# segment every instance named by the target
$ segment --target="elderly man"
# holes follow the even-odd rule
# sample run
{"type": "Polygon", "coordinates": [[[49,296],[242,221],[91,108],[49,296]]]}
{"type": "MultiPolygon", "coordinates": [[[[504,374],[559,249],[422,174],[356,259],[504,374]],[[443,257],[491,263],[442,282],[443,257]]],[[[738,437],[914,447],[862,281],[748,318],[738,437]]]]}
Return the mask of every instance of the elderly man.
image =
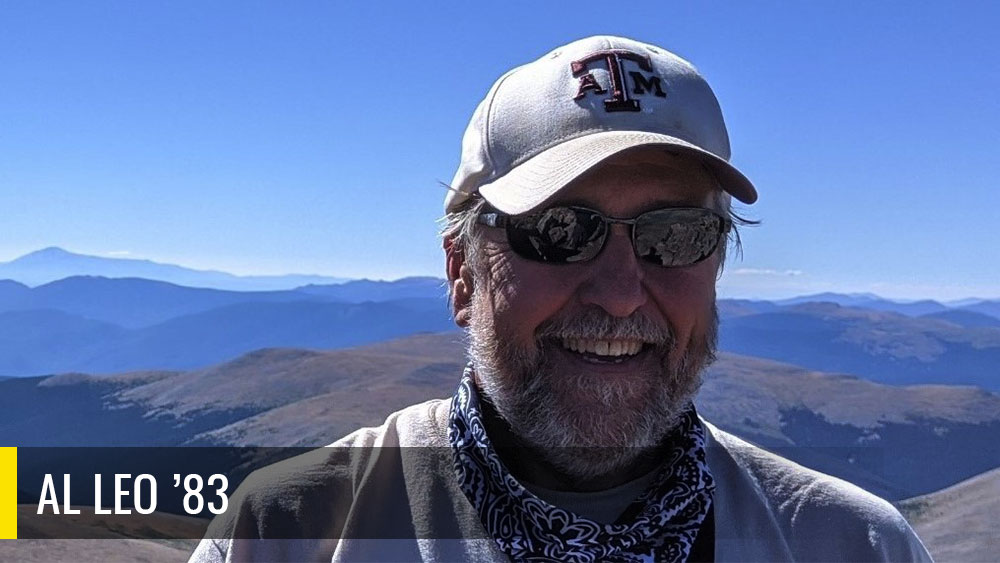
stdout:
{"type": "Polygon", "coordinates": [[[748,204],[757,199],[755,187],[729,163],[729,140],[718,103],[707,83],[690,64],[661,48],[618,37],[592,37],[566,45],[501,77],[478,107],[463,139],[461,164],[446,199],[445,253],[454,318],[469,333],[469,362],[454,398],[423,403],[391,415],[382,427],[359,430],[332,446],[255,473],[240,489],[228,514],[214,524],[192,560],[419,560],[644,561],[776,560],[875,561],[930,560],[927,552],[900,514],[888,503],[856,487],[755,448],[700,419],[692,403],[716,349],[715,285],[730,237],[738,243],[731,197],[748,204]]]}

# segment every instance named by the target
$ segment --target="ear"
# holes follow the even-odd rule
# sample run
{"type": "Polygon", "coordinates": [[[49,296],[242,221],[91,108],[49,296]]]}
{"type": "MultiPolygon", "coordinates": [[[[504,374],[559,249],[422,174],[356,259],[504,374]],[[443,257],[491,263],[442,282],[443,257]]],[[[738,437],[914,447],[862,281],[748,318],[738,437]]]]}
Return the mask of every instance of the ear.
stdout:
{"type": "Polygon", "coordinates": [[[446,270],[451,296],[451,303],[454,321],[460,327],[467,327],[471,319],[471,299],[474,288],[472,272],[465,260],[464,252],[456,247],[452,238],[445,238],[443,246],[446,256],[446,270]]]}

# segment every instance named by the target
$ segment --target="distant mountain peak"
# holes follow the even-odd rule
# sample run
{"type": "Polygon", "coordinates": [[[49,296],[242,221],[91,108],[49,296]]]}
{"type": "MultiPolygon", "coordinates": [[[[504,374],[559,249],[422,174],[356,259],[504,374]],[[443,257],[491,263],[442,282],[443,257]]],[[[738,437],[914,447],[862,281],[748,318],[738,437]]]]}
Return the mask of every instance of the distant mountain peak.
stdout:
{"type": "Polygon", "coordinates": [[[321,275],[292,274],[282,275],[237,275],[222,271],[197,269],[140,258],[125,256],[104,256],[75,253],[56,246],[50,246],[23,255],[8,262],[0,262],[0,279],[10,279],[32,287],[38,286],[74,276],[97,276],[109,278],[142,278],[170,283],[183,286],[235,290],[286,290],[312,283],[323,284],[344,283],[347,279],[321,275]]]}
{"type": "Polygon", "coordinates": [[[71,256],[80,256],[57,246],[50,246],[25,254],[20,257],[15,259],[15,261],[31,257],[45,257],[49,258],[71,256]]]}

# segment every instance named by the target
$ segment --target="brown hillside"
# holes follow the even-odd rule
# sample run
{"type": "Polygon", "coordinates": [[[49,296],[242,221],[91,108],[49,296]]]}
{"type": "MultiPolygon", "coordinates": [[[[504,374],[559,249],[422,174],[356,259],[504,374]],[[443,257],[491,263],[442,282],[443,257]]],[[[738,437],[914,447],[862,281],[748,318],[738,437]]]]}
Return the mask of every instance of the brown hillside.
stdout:
{"type": "Polygon", "coordinates": [[[946,489],[904,501],[899,507],[918,533],[936,561],[958,561],[977,562],[996,561],[1000,555],[1000,491],[1000,467],[964,481],[946,489]]]}

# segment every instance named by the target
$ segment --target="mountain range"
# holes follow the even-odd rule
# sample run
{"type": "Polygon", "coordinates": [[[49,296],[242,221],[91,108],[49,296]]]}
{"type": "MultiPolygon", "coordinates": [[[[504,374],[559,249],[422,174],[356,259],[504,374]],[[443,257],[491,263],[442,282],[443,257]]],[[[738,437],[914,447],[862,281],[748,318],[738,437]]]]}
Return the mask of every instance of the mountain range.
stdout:
{"type": "MultiPolygon", "coordinates": [[[[84,256],[50,247],[1,265],[0,293],[0,436],[17,445],[251,445],[312,446],[326,444],[360,426],[379,424],[386,414],[415,402],[452,394],[464,361],[463,337],[450,320],[443,279],[427,277],[380,281],[301,276],[242,277],[146,261],[84,256]]],[[[699,412],[721,427],[805,465],[849,480],[896,501],[920,495],[900,505],[939,560],[983,560],[997,549],[995,515],[1000,506],[1000,392],[1000,301],[981,300],[897,302],[869,294],[825,293],[776,301],[720,299],[720,354],[698,398],[699,412]]],[[[143,553],[183,555],[190,544],[146,543],[143,553]]]]}
{"type": "MultiPolygon", "coordinates": [[[[773,301],[779,305],[792,305],[811,302],[830,302],[843,306],[865,308],[875,310],[895,312],[911,316],[919,316],[949,310],[949,306],[934,300],[922,300],[901,302],[892,300],[888,300],[872,293],[852,294],[841,294],[829,292],[807,295],[773,301]]],[[[977,300],[960,305],[965,306],[977,304],[977,300]]]]}
{"type": "MultiPolygon", "coordinates": [[[[262,349],[223,363],[199,370],[140,372],[98,377],[75,374],[0,380],[0,436],[21,446],[66,445],[117,446],[226,445],[313,446],[327,444],[357,428],[379,424],[389,412],[430,398],[451,396],[464,363],[462,337],[456,333],[418,335],[349,349],[326,351],[291,349],[262,349]]],[[[898,499],[929,493],[1000,465],[1000,396],[972,387],[938,386],[885,386],[851,376],[819,372],[763,359],[723,354],[709,372],[698,400],[699,412],[720,427],[804,464],[850,480],[887,498],[898,499]]]]}
{"type": "MultiPolygon", "coordinates": [[[[0,262],[0,285],[5,280],[11,280],[32,287],[75,276],[94,276],[112,278],[140,278],[191,287],[220,289],[238,291],[267,291],[293,289],[308,285],[328,285],[346,282],[347,278],[317,275],[292,274],[261,276],[241,276],[215,270],[201,270],[144,259],[99,256],[76,253],[53,246],[30,252],[7,262],[0,262]]],[[[915,316],[955,309],[971,310],[1000,318],[1000,299],[967,298],[943,303],[931,300],[903,301],[887,299],[871,293],[854,293],[848,294],[827,292],[800,296],[774,301],[776,305],[791,305],[807,302],[832,302],[844,306],[889,311],[915,316]]],[[[391,282],[378,282],[392,291],[391,282]]],[[[429,281],[435,278],[421,278],[429,281]]]]}
{"type": "Polygon", "coordinates": [[[841,306],[830,302],[809,302],[776,308],[771,304],[758,313],[744,305],[734,311],[720,306],[719,348],[730,352],[772,359],[818,370],[849,373],[887,384],[914,384],[929,383],[975,385],[1000,391],[1000,328],[972,323],[968,327],[936,316],[911,317],[899,313],[841,306]]]}
{"type": "Polygon", "coordinates": [[[142,259],[101,257],[70,252],[58,247],[48,247],[24,255],[7,262],[0,262],[0,279],[10,279],[32,287],[72,276],[89,275],[116,278],[130,277],[164,281],[184,286],[250,291],[288,289],[309,284],[323,284],[340,283],[347,279],[326,276],[293,274],[272,276],[240,276],[220,271],[194,269],[142,259]]]}
{"type": "MultiPolygon", "coordinates": [[[[75,276],[32,288],[13,281],[0,282],[0,374],[10,376],[44,375],[65,372],[106,373],[140,370],[181,370],[206,366],[263,347],[341,348],[419,332],[453,330],[443,280],[435,278],[406,278],[389,282],[362,280],[330,285],[309,285],[291,290],[242,292],[188,287],[146,279],[75,276]]],[[[720,299],[720,350],[781,361],[817,370],[850,373],[888,384],[968,384],[1000,390],[1000,319],[966,309],[952,309],[915,317],[890,311],[836,305],[831,301],[785,304],[766,301],[720,299]]]]}
{"type": "Polygon", "coordinates": [[[362,303],[368,301],[412,301],[413,308],[422,309],[425,305],[415,300],[433,300],[437,306],[446,298],[443,279],[421,277],[404,278],[390,282],[365,280],[357,280],[331,285],[308,285],[292,290],[257,291],[236,291],[182,286],[166,282],[141,278],[109,278],[97,276],[73,276],[31,288],[13,280],[0,280],[0,311],[57,310],[71,315],[118,325],[124,328],[141,328],[186,315],[199,313],[220,307],[242,303],[279,303],[299,301],[362,303]]]}
{"type": "Polygon", "coordinates": [[[437,313],[430,313],[408,301],[349,303],[302,301],[236,303],[178,317],[147,327],[130,329],[53,310],[11,311],[0,313],[0,373],[17,376],[66,372],[107,373],[147,369],[188,369],[216,363],[262,347],[287,346],[318,348],[342,348],[420,332],[449,330],[455,326],[439,302],[437,313]]]}

